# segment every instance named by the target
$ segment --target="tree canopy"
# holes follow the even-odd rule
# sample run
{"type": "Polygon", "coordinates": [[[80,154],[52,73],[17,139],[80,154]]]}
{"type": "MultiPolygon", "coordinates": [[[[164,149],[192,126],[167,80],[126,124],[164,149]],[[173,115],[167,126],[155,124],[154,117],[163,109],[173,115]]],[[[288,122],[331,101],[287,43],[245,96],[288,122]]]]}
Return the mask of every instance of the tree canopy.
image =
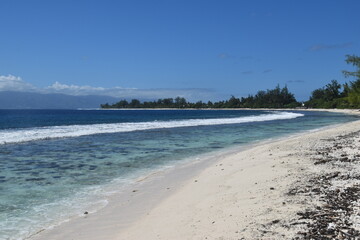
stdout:
{"type": "Polygon", "coordinates": [[[300,105],[296,100],[293,94],[289,92],[287,86],[281,89],[279,85],[275,88],[270,90],[263,91],[259,91],[255,96],[249,95],[248,97],[236,98],[235,96],[231,96],[228,100],[224,101],[213,102],[209,101],[207,103],[200,101],[193,103],[189,102],[184,98],[182,97],[159,99],[156,101],[147,101],[141,102],[135,98],[129,102],[126,100],[122,100],[116,103],[111,105],[107,103],[100,106],[103,108],[179,108],[240,108],[273,108],[296,107],[300,105]]]}
{"type": "MultiPolygon", "coordinates": [[[[100,106],[103,108],[179,108],[177,109],[186,108],[293,108],[301,106],[301,103],[297,102],[293,94],[288,90],[287,86],[281,88],[278,84],[274,89],[262,90],[258,91],[255,95],[250,95],[247,97],[238,98],[232,95],[228,100],[215,102],[214,103],[210,101],[206,102],[199,101],[194,103],[189,102],[182,97],[158,99],[157,101],[146,101],[142,102],[137,99],[133,99],[129,102],[125,99],[111,105],[107,103],[100,106]]],[[[318,108],[360,108],[360,57],[353,55],[346,55],[346,63],[355,67],[355,71],[342,70],[343,73],[346,78],[356,78],[353,80],[349,81],[349,83],[341,84],[336,80],[331,80],[331,82],[320,88],[313,90],[309,99],[309,100],[305,102],[305,107],[318,108]]]]}
{"type": "Polygon", "coordinates": [[[351,71],[343,70],[343,73],[346,78],[355,77],[355,81],[351,81],[342,85],[335,80],[323,87],[315,90],[312,93],[309,100],[304,104],[308,107],[317,108],[360,108],[360,57],[353,55],[347,55],[345,62],[352,65],[356,68],[355,71],[351,71]]]}

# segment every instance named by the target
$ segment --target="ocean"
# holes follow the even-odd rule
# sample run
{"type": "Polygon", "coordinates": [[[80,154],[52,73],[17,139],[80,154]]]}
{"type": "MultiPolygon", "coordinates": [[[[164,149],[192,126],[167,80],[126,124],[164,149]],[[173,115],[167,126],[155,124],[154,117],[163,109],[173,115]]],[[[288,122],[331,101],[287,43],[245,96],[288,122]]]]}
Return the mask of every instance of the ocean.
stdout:
{"type": "Polygon", "coordinates": [[[333,124],[338,124],[360,119],[356,116],[325,112],[296,111],[232,110],[0,110],[0,239],[24,239],[43,229],[49,228],[76,216],[83,214],[85,210],[94,212],[105,206],[109,197],[113,194],[117,193],[140,177],[153,172],[173,167],[186,162],[196,161],[199,155],[213,153],[261,141],[320,128],[333,124]]]}

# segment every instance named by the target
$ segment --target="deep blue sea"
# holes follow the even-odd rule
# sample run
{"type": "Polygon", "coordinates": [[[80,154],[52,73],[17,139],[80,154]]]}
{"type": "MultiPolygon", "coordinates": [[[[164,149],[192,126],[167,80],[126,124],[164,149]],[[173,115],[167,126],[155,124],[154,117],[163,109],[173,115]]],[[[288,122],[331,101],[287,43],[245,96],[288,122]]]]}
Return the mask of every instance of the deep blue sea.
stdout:
{"type": "Polygon", "coordinates": [[[356,116],[322,112],[282,111],[220,110],[0,110],[0,239],[23,239],[44,228],[53,226],[74,216],[80,215],[86,210],[95,211],[106,205],[108,197],[131,183],[138,177],[194,159],[201,154],[213,152],[262,140],[269,139],[331,125],[357,120],[356,116]]]}

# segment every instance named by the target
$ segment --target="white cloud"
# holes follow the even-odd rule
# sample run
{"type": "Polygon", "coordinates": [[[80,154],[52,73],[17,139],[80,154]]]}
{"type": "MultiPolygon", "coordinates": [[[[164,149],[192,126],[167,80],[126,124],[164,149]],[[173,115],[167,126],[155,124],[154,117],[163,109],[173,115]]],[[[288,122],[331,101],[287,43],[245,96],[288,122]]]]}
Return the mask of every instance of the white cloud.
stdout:
{"type": "Polygon", "coordinates": [[[46,87],[45,89],[52,91],[58,92],[71,94],[78,95],[85,95],[90,94],[94,92],[101,92],[106,90],[105,88],[99,87],[94,87],[86,85],[83,86],[62,84],[58,82],[56,82],[50,86],[46,87]]]}
{"type": "Polygon", "coordinates": [[[22,81],[20,77],[17,77],[9,74],[8,76],[3,76],[5,75],[0,76],[0,81],[22,81]]]}
{"type": "Polygon", "coordinates": [[[128,88],[118,87],[108,88],[87,86],[83,86],[62,84],[56,81],[54,84],[44,89],[49,93],[60,93],[72,95],[101,95],[110,96],[123,99],[129,99],[133,98],[153,100],[155,99],[164,98],[176,97],[178,96],[183,97],[189,100],[194,100],[207,99],[212,98],[213,91],[206,89],[196,89],[198,88],[190,89],[146,89],[128,88]]]}
{"type": "Polygon", "coordinates": [[[351,42],[346,42],[348,43],[334,44],[320,44],[314,45],[309,48],[310,51],[319,51],[324,50],[335,49],[346,48],[351,46],[354,44],[351,42]]]}
{"type": "Polygon", "coordinates": [[[142,89],[132,88],[114,87],[112,88],[94,87],[86,85],[85,86],[71,85],[64,84],[56,82],[50,86],[49,86],[44,89],[47,93],[59,93],[73,95],[102,95],[114,97],[124,99],[129,99],[133,98],[153,100],[155,99],[164,98],[176,97],[178,96],[183,97],[189,100],[194,100],[209,99],[213,97],[214,91],[207,89],[200,89],[196,88],[190,89],[142,89]]]}
{"type": "Polygon", "coordinates": [[[272,69],[267,69],[262,72],[264,73],[269,73],[273,71],[272,69]]]}
{"type": "Polygon", "coordinates": [[[225,53],[220,53],[219,55],[218,53],[218,58],[223,59],[228,59],[237,58],[235,56],[225,53]]]}
{"type": "Polygon", "coordinates": [[[109,88],[99,87],[95,87],[87,85],[81,85],[83,86],[78,85],[70,84],[72,85],[63,84],[59,82],[55,82],[55,83],[48,87],[44,88],[44,91],[48,93],[59,93],[73,95],[103,95],[117,97],[124,95],[124,92],[126,96],[128,93],[132,93],[135,89],[136,88],[127,88],[117,87],[109,88]]]}
{"type": "Polygon", "coordinates": [[[23,81],[21,78],[22,77],[18,77],[8,74],[10,75],[4,76],[6,75],[0,75],[0,90],[3,91],[31,91],[35,89],[36,88],[32,85],[23,81]]]}
{"type": "Polygon", "coordinates": [[[214,91],[210,89],[191,88],[185,89],[144,89],[116,87],[108,88],[85,85],[63,84],[59,82],[56,82],[49,86],[44,88],[36,87],[29,83],[23,81],[21,77],[10,75],[0,75],[0,91],[23,91],[45,93],[56,93],[79,96],[90,95],[96,95],[109,96],[121,99],[132,99],[134,98],[144,100],[155,100],[161,98],[173,98],[178,96],[183,97],[190,101],[214,99],[215,95],[216,95],[214,91]]]}

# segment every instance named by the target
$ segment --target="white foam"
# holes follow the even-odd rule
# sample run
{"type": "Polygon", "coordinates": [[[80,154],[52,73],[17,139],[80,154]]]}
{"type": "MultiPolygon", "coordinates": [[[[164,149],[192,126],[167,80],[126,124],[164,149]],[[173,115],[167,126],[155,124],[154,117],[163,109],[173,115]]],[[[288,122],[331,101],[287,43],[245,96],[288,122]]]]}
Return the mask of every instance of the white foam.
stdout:
{"type": "Polygon", "coordinates": [[[155,129],[186,127],[214,125],[219,125],[269,121],[274,120],[291,119],[304,116],[303,114],[290,112],[271,112],[268,114],[263,114],[255,116],[250,116],[234,118],[224,118],[202,119],[177,120],[167,121],[136,122],[124,123],[101,124],[83,125],[55,126],[31,128],[4,130],[0,131],[0,144],[25,142],[39,140],[74,137],[97,134],[127,132],[148,130],[155,129]]]}

